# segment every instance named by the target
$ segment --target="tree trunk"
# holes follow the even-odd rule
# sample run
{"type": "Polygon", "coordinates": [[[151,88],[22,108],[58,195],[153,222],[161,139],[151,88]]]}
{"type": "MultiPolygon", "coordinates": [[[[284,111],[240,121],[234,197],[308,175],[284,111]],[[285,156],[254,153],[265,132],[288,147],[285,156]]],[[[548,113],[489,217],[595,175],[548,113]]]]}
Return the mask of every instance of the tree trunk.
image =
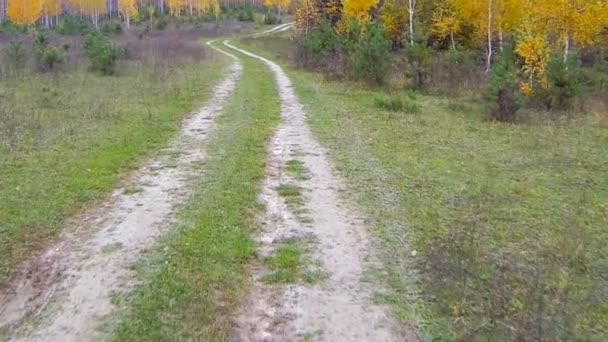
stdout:
{"type": "Polygon", "coordinates": [[[491,69],[492,53],[493,48],[492,43],[492,0],[488,0],[488,15],[487,36],[487,57],[486,74],[490,74],[489,73],[491,69]]]}
{"type": "Polygon", "coordinates": [[[409,22],[409,35],[410,45],[413,46],[415,42],[414,37],[414,21],[415,13],[416,1],[418,0],[408,0],[408,4],[409,22]]]}
{"type": "Polygon", "coordinates": [[[127,15],[125,16],[127,29],[131,28],[130,27],[130,17],[131,16],[127,15]]]}
{"type": "Polygon", "coordinates": [[[498,32],[499,34],[499,48],[501,53],[504,52],[503,43],[503,32],[502,27],[500,27],[498,32]]]}
{"type": "Polygon", "coordinates": [[[455,43],[454,32],[453,30],[450,30],[450,32],[451,46],[453,51],[456,51],[456,47],[455,43]]]}
{"type": "Polygon", "coordinates": [[[569,55],[570,45],[570,39],[568,35],[566,35],[564,45],[564,56],[563,54],[564,63],[566,63],[568,59],[569,55]]]}

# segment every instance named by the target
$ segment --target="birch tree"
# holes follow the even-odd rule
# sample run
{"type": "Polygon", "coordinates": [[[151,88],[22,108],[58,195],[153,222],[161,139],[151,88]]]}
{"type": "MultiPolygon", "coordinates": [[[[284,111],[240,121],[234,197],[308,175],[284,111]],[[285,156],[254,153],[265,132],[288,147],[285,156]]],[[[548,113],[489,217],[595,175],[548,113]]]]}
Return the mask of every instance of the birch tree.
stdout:
{"type": "Polygon", "coordinates": [[[137,5],[135,1],[136,0],[120,0],[119,5],[119,12],[122,17],[123,17],[126,24],[127,28],[130,28],[130,19],[132,16],[136,16],[138,14],[137,5]]]}

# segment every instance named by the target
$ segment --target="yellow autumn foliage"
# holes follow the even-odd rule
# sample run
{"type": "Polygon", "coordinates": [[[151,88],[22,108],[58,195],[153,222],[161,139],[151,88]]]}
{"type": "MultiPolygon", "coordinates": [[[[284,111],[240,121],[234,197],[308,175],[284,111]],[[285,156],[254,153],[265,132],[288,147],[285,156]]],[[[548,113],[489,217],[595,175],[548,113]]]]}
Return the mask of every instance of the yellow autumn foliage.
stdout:
{"type": "Polygon", "coordinates": [[[297,8],[296,9],[294,21],[294,35],[297,37],[304,37],[315,28],[317,27],[321,19],[320,12],[315,3],[314,0],[301,0],[297,8]]]}
{"type": "Polygon", "coordinates": [[[42,13],[43,4],[43,0],[9,0],[8,5],[6,12],[8,16],[12,22],[18,25],[30,25],[35,23],[40,17],[42,13]]]}
{"type": "Polygon", "coordinates": [[[386,2],[380,14],[380,20],[385,30],[388,37],[394,46],[398,46],[404,41],[407,31],[408,17],[408,13],[406,9],[402,7],[401,8],[396,5],[395,1],[386,2]]]}

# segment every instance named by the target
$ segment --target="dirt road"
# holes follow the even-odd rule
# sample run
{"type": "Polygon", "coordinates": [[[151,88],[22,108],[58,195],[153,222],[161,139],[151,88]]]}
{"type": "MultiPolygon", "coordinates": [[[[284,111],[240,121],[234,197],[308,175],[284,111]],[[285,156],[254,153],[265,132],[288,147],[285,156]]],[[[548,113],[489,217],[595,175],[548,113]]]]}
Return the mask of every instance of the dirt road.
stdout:
{"type": "Polygon", "coordinates": [[[306,114],[295,93],[291,82],[286,74],[278,64],[225,42],[226,47],[266,64],[275,75],[282,104],[282,121],[269,147],[267,177],[263,185],[262,199],[266,205],[267,211],[261,221],[265,230],[259,238],[260,248],[259,254],[265,256],[272,255],[284,241],[312,241],[310,251],[311,257],[319,266],[326,277],[316,284],[269,284],[261,280],[269,271],[263,267],[257,267],[253,275],[251,293],[238,319],[240,338],[245,341],[294,341],[303,340],[328,341],[416,341],[414,334],[399,331],[395,323],[382,308],[372,303],[373,290],[362,281],[365,259],[369,256],[370,240],[362,217],[341,199],[340,192],[345,183],[334,173],[326,155],[327,151],[315,141],[306,122],[306,114]],[[291,208],[279,194],[279,189],[287,184],[295,186],[303,192],[303,208],[291,208]],[[286,171],[290,163],[304,166],[308,177],[298,177],[286,171]]]}
{"type": "Polygon", "coordinates": [[[205,159],[204,144],[214,127],[214,118],[222,112],[224,103],[235,87],[242,73],[242,64],[233,55],[220,51],[233,59],[226,78],[215,88],[213,96],[206,106],[197,111],[185,121],[178,137],[158,155],[129,177],[127,186],[116,190],[109,199],[74,219],[56,244],[37,259],[22,267],[17,280],[8,288],[2,289],[0,293],[0,327],[9,330],[10,340],[45,341],[82,341],[103,338],[97,328],[102,318],[113,312],[112,297],[128,291],[135,285],[133,271],[129,269],[145,249],[151,246],[165,232],[174,225],[175,211],[189,198],[190,180],[200,173],[201,162],[205,159]]]}

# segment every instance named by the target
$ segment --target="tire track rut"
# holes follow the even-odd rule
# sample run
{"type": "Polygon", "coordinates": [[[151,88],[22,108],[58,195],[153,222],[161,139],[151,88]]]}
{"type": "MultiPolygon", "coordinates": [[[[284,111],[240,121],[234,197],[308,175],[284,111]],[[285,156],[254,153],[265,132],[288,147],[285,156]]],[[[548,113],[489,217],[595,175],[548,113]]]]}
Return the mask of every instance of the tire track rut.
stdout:
{"type": "Polygon", "coordinates": [[[175,224],[175,211],[186,201],[190,194],[190,184],[193,179],[201,176],[201,165],[205,159],[204,144],[215,126],[214,120],[221,112],[228,96],[232,93],[242,73],[242,64],[235,56],[212,46],[210,41],[209,46],[232,59],[227,76],[213,91],[213,95],[206,105],[191,115],[183,124],[179,136],[155,157],[128,178],[131,187],[116,189],[106,201],[71,220],[55,245],[33,261],[23,265],[12,283],[6,288],[0,289],[0,327],[8,330],[12,341],[83,341],[103,338],[103,333],[98,330],[99,320],[113,312],[112,296],[130,291],[136,283],[134,273],[129,269],[145,249],[151,247],[158,238],[175,224]]]}

